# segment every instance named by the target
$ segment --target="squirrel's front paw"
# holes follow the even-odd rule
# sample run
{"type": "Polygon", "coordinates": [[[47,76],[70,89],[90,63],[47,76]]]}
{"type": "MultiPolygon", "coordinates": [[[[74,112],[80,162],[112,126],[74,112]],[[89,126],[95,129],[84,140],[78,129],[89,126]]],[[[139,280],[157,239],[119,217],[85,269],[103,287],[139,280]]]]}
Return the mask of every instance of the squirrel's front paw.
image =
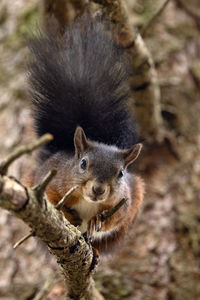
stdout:
{"type": "Polygon", "coordinates": [[[101,231],[102,225],[101,216],[100,214],[95,216],[89,221],[88,226],[87,232],[87,236],[89,239],[93,239],[92,238],[95,232],[97,232],[101,231]]]}
{"type": "Polygon", "coordinates": [[[100,261],[99,252],[96,248],[92,247],[93,253],[93,257],[89,272],[92,273],[90,272],[94,273],[95,272],[100,261]]]}

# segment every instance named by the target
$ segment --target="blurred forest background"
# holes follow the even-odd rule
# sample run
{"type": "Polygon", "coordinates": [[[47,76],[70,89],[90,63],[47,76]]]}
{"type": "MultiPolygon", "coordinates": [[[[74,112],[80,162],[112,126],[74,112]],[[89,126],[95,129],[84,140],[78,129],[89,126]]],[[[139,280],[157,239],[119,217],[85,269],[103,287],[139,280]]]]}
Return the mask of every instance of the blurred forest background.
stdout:
{"type": "MultiPolygon", "coordinates": [[[[96,275],[97,286],[108,300],[118,300],[122,299],[131,300],[149,299],[164,300],[168,299],[183,300],[200,300],[200,144],[200,0],[171,0],[160,15],[146,30],[144,40],[153,57],[158,76],[158,81],[161,92],[161,114],[164,126],[163,139],[159,144],[152,138],[150,142],[146,142],[143,153],[139,160],[136,171],[145,178],[147,188],[143,210],[125,245],[116,257],[102,262],[96,275]]],[[[23,36],[34,26],[41,21],[40,0],[0,0],[0,160],[4,157],[18,145],[34,139],[26,79],[26,65],[28,57],[28,51],[25,45],[23,36]]],[[[56,262],[50,258],[33,237],[17,249],[13,250],[14,243],[29,231],[26,225],[1,209],[0,214],[0,299],[5,300],[19,299],[24,300],[32,299],[50,275],[57,270],[56,262]]],[[[163,4],[164,0],[123,0],[127,6],[131,24],[139,33],[163,4]]],[[[30,168],[32,163],[31,156],[20,159],[10,167],[9,173],[19,178],[23,166],[30,168]]],[[[64,299],[61,279],[54,286],[47,299],[64,299]]]]}

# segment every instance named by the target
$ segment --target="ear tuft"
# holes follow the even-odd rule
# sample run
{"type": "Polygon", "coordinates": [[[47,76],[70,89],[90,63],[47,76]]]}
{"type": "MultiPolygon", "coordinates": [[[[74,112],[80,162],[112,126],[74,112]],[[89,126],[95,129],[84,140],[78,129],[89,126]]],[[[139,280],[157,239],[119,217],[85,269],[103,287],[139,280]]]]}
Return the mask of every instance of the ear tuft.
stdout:
{"type": "Polygon", "coordinates": [[[74,139],[75,153],[77,156],[77,157],[84,153],[89,147],[89,143],[87,139],[83,129],[81,128],[83,127],[78,126],[75,131],[74,135],[74,139]]]}
{"type": "Polygon", "coordinates": [[[122,151],[125,163],[125,168],[136,160],[140,153],[142,148],[142,143],[141,145],[140,143],[135,145],[129,149],[126,149],[122,151]]]}

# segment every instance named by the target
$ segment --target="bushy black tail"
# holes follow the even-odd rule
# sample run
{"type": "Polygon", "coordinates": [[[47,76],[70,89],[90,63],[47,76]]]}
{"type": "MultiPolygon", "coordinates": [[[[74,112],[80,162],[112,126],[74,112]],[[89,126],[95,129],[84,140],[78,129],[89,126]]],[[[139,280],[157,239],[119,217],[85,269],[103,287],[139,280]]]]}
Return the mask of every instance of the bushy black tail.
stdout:
{"type": "Polygon", "coordinates": [[[53,37],[40,33],[31,40],[29,47],[32,53],[32,59],[30,63],[30,81],[31,91],[34,107],[34,113],[36,129],[39,135],[49,132],[54,135],[54,141],[47,146],[51,153],[62,150],[73,151],[73,136],[77,125],[81,126],[89,139],[107,144],[111,144],[116,145],[120,148],[128,148],[137,142],[137,135],[134,126],[134,122],[125,108],[129,93],[127,86],[127,74],[124,61],[122,49],[116,46],[112,39],[111,34],[103,21],[97,20],[93,20],[85,14],[81,19],[67,29],[62,39],[53,37]]]}

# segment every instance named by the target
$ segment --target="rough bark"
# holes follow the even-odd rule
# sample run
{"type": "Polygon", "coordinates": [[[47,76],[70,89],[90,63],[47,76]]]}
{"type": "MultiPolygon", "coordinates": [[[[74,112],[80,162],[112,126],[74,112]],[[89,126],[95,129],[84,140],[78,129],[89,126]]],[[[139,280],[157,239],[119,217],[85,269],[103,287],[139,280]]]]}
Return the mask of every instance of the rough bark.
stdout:
{"type": "Polygon", "coordinates": [[[95,0],[93,1],[104,6],[107,14],[115,25],[118,30],[118,34],[117,38],[118,42],[126,51],[129,56],[130,63],[132,64],[132,70],[130,76],[130,86],[132,93],[132,106],[131,108],[136,115],[140,124],[142,136],[143,136],[150,142],[157,140],[160,143],[163,139],[163,124],[161,115],[160,96],[160,89],[158,83],[157,75],[151,55],[140,34],[138,33],[131,27],[124,3],[119,0],[95,0]]]}
{"type": "Polygon", "coordinates": [[[45,199],[45,189],[49,183],[56,174],[56,170],[50,171],[39,184],[31,188],[26,187],[13,177],[7,177],[6,175],[11,164],[19,157],[26,153],[30,153],[46,143],[52,140],[52,135],[46,134],[34,142],[24,146],[20,146],[15,150],[6,158],[0,164],[0,207],[9,211],[14,215],[24,221],[31,229],[31,233],[26,236],[14,245],[14,249],[31,236],[36,236],[46,243],[50,252],[56,257],[58,265],[60,266],[68,287],[68,295],[67,299],[87,300],[103,300],[103,298],[95,288],[93,280],[91,276],[92,271],[91,267],[93,260],[93,253],[91,245],[86,242],[80,231],[68,221],[60,210],[67,198],[77,187],[75,187],[68,191],[61,201],[55,206],[45,199]]]}
{"type": "Polygon", "coordinates": [[[0,206],[5,209],[11,212],[12,214],[21,219],[34,231],[35,235],[47,244],[50,252],[56,256],[57,262],[60,266],[68,287],[69,294],[67,299],[99,300],[103,298],[94,287],[94,282],[91,276],[90,267],[92,263],[93,253],[90,245],[87,244],[79,231],[65,219],[64,215],[51,204],[38,194],[38,190],[25,187],[18,182],[6,176],[0,176],[0,206]]]}

